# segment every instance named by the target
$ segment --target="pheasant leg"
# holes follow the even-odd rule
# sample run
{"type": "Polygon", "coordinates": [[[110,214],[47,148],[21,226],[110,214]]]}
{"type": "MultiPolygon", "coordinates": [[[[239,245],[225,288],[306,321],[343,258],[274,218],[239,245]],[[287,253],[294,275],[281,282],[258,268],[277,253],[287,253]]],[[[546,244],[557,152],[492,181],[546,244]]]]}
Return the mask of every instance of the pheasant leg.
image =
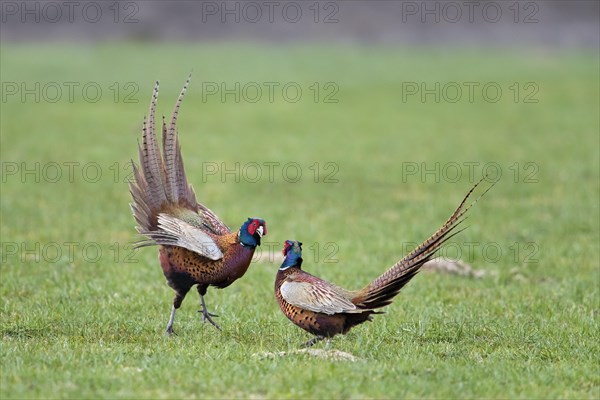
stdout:
{"type": "Polygon", "coordinates": [[[325,339],[327,337],[323,336],[317,336],[303,344],[302,347],[310,347],[317,343],[318,342],[325,339]]]}
{"type": "Polygon", "coordinates": [[[173,329],[173,324],[176,310],[175,306],[173,306],[168,323],[167,325],[165,334],[170,335],[176,334],[173,329]]]}
{"type": "Polygon", "coordinates": [[[167,325],[165,334],[170,335],[176,334],[173,329],[174,318],[176,310],[180,307],[185,296],[189,288],[182,290],[177,290],[173,301],[173,305],[168,324],[167,325]]]}
{"type": "Polygon", "coordinates": [[[202,313],[202,321],[204,322],[209,321],[213,326],[219,330],[221,330],[221,329],[218,324],[215,323],[211,317],[218,317],[218,315],[208,312],[207,308],[205,304],[204,297],[201,293],[200,295],[201,305],[201,310],[198,311],[202,313]]]}

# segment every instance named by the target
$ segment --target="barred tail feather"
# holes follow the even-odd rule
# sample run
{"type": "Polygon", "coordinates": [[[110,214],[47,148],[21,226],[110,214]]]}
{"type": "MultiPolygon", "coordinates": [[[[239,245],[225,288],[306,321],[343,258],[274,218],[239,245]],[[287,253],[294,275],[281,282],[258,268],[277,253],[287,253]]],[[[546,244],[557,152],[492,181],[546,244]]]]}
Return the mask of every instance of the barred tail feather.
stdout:
{"type": "Polygon", "coordinates": [[[130,204],[131,209],[137,224],[138,224],[138,232],[145,227],[150,226],[152,205],[147,202],[152,199],[146,194],[149,193],[147,184],[140,171],[132,160],[133,180],[129,185],[131,194],[134,202],[130,204]]]}
{"type": "Polygon", "coordinates": [[[159,83],[156,82],[149,110],[149,115],[148,120],[144,122],[142,145],[143,158],[140,159],[145,180],[148,184],[150,190],[150,194],[154,203],[161,204],[166,201],[166,197],[164,185],[165,178],[164,175],[164,164],[156,136],[155,127],[155,111],[158,97],[159,83]]]}
{"type": "Polygon", "coordinates": [[[138,169],[133,160],[133,181],[129,183],[133,201],[131,208],[138,225],[138,231],[145,232],[157,230],[157,215],[170,205],[175,206],[181,206],[197,211],[196,200],[192,187],[187,183],[177,133],[176,124],[180,106],[190,81],[191,75],[187,80],[177,101],[168,128],[164,116],[162,123],[162,151],[157,139],[156,128],[156,109],[158,97],[159,83],[156,81],[148,114],[148,118],[144,120],[143,126],[142,143],[138,144],[140,165],[138,169]]]}
{"type": "Polygon", "coordinates": [[[391,303],[402,287],[408,283],[419,271],[422,266],[433,257],[436,252],[442,247],[445,242],[465,229],[455,230],[458,226],[468,218],[465,214],[494,184],[484,191],[477,199],[467,206],[467,201],[474,191],[486,177],[484,177],[471,188],[457,208],[441,228],[406,256],[360,291],[352,302],[362,308],[373,309],[383,307],[391,303]]]}
{"type": "Polygon", "coordinates": [[[183,163],[176,125],[180,107],[190,82],[191,78],[190,74],[176,102],[168,128],[163,118],[163,147],[165,166],[167,172],[166,179],[167,195],[172,202],[178,202],[182,201],[188,206],[196,206],[196,200],[195,195],[191,186],[187,184],[183,163]]]}

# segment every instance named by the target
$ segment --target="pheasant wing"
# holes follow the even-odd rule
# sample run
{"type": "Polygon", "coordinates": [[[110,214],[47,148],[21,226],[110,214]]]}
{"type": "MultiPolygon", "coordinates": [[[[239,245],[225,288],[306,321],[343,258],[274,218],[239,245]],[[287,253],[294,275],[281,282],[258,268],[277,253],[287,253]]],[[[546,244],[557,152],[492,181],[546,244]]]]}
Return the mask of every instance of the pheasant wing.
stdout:
{"type": "Polygon", "coordinates": [[[158,230],[139,232],[148,237],[148,240],[138,243],[139,247],[150,245],[167,245],[176,246],[184,248],[215,261],[223,258],[223,253],[212,237],[202,230],[178,218],[162,213],[158,214],[158,230]]]}
{"type": "Polygon", "coordinates": [[[310,282],[303,280],[295,280],[289,278],[280,286],[280,291],[283,298],[289,303],[293,305],[310,311],[322,313],[330,315],[338,313],[345,313],[362,312],[349,299],[344,290],[321,280],[314,282],[310,282]]]}
{"type": "Polygon", "coordinates": [[[202,204],[198,203],[197,206],[198,210],[197,211],[200,216],[203,226],[210,230],[212,232],[217,235],[225,235],[231,233],[230,229],[214,212],[202,204]]]}

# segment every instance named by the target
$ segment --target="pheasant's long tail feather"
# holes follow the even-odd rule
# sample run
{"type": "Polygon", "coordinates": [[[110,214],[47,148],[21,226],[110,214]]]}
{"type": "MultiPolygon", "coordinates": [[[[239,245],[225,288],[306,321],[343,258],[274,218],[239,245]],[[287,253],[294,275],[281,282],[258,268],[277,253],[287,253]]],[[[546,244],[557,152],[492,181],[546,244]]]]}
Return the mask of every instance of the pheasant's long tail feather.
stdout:
{"type": "Polygon", "coordinates": [[[156,108],[160,83],[156,82],[149,110],[148,117],[144,121],[143,127],[142,142],[138,144],[140,165],[138,168],[132,159],[133,179],[129,185],[133,200],[131,205],[132,211],[138,225],[138,232],[157,230],[158,223],[157,218],[158,214],[171,206],[181,206],[195,210],[196,206],[195,195],[185,176],[176,127],[177,115],[190,80],[189,76],[177,101],[168,129],[163,116],[162,125],[162,153],[158,142],[156,130],[156,108]]]}
{"type": "Polygon", "coordinates": [[[466,228],[455,230],[458,226],[468,218],[465,214],[494,184],[490,185],[475,201],[467,205],[467,201],[476,189],[486,177],[484,177],[471,188],[457,208],[443,225],[435,233],[402,259],[364,288],[360,290],[352,301],[361,308],[372,309],[383,307],[391,303],[402,287],[406,284],[418,273],[420,269],[442,246],[448,240],[466,228]]]}
{"type": "Polygon", "coordinates": [[[176,203],[182,201],[189,207],[196,207],[196,198],[192,187],[187,183],[176,126],[178,116],[180,107],[190,82],[191,76],[190,74],[177,100],[168,128],[163,117],[163,147],[166,177],[167,196],[171,202],[176,203]]]}

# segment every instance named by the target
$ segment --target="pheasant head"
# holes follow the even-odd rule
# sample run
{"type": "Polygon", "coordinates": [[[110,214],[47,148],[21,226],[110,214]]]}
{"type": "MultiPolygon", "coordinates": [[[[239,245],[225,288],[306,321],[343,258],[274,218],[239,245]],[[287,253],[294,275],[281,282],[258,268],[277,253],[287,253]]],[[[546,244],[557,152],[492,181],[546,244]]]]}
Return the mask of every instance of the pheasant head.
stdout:
{"type": "Polygon", "coordinates": [[[249,218],[241,227],[239,233],[239,239],[243,246],[255,247],[261,244],[261,237],[267,234],[266,222],[262,219],[258,218],[249,218]]]}
{"type": "Polygon", "coordinates": [[[283,254],[285,258],[279,270],[284,270],[291,267],[296,267],[300,268],[303,260],[302,257],[302,243],[297,241],[287,240],[284,242],[283,254]]]}

